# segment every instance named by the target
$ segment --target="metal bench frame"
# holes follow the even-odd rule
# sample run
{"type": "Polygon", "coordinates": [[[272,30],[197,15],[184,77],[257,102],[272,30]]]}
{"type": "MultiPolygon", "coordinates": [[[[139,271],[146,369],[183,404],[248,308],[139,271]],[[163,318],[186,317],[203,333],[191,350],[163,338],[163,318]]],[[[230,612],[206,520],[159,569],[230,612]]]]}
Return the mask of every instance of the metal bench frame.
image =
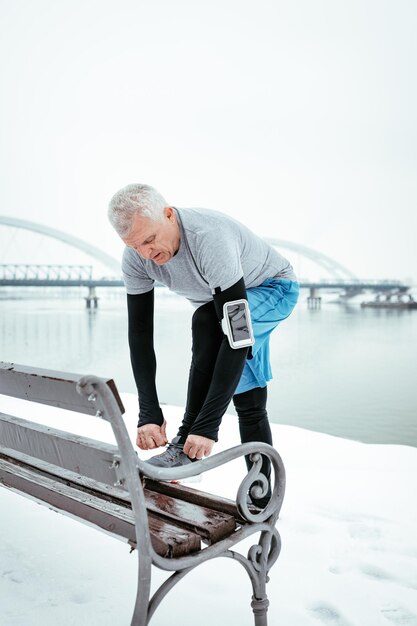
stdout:
{"type": "MultiPolygon", "coordinates": [[[[251,580],[253,592],[251,605],[254,615],[255,626],[267,626],[267,612],[269,603],[266,591],[269,571],[279,556],[281,545],[279,533],[275,527],[284,496],[285,486],[285,470],[281,457],[273,447],[259,442],[242,444],[192,464],[180,468],[166,469],[154,467],[141,460],[134,449],[122,416],[124,410],[113,381],[90,375],[78,377],[76,388],[84,406],[81,411],[103,419],[110,423],[117,443],[118,453],[114,455],[112,466],[117,478],[115,485],[127,491],[130,497],[134,519],[138,560],[138,576],[136,600],[130,626],[146,626],[163,599],[172,588],[199,564],[218,557],[232,558],[243,566],[251,580]],[[249,455],[254,465],[241,482],[236,495],[236,503],[241,522],[233,534],[196,552],[177,558],[165,558],[156,553],[151,543],[143,484],[144,477],[156,481],[181,480],[220,466],[245,455],[249,455]],[[271,500],[262,512],[255,512],[247,506],[247,495],[249,491],[258,498],[265,493],[267,486],[266,478],[261,473],[262,455],[269,457],[275,479],[271,500]],[[152,565],[164,570],[173,572],[151,597],[151,583],[152,565]],[[251,546],[246,557],[231,548],[254,533],[260,533],[258,542],[251,546]]],[[[65,377],[71,376],[73,383],[77,376],[0,362],[0,394],[22,397],[10,388],[10,374],[14,371],[29,372],[28,376],[48,376],[62,382],[65,377]],[[8,376],[2,384],[1,377],[7,372],[8,376]]],[[[33,401],[79,411],[81,407],[70,407],[68,402],[27,397],[33,401]]],[[[0,440],[0,452],[11,453],[9,448],[4,449],[0,440]]]]}

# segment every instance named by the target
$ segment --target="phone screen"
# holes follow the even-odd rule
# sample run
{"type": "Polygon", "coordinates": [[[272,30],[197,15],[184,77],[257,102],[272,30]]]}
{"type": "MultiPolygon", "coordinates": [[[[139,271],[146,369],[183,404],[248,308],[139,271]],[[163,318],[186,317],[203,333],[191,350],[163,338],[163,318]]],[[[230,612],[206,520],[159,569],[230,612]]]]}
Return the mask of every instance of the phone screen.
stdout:
{"type": "Polygon", "coordinates": [[[248,325],[245,306],[244,303],[236,303],[238,304],[228,305],[227,310],[229,320],[232,333],[233,341],[237,342],[251,339],[251,334],[248,325]]]}

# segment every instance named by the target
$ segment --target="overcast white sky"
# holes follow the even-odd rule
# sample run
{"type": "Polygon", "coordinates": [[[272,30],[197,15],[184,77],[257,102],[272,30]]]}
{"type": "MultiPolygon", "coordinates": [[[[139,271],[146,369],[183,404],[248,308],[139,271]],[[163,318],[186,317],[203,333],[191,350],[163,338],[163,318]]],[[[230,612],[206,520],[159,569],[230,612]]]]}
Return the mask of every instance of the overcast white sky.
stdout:
{"type": "Polygon", "coordinates": [[[1,168],[0,214],[38,221],[81,237],[118,257],[122,247],[107,222],[106,207],[111,194],[129,182],[145,182],[156,186],[172,205],[216,208],[242,220],[259,234],[304,244],[330,255],[362,277],[417,278],[416,234],[417,230],[417,3],[413,0],[203,0],[0,0],[1,168]]]}

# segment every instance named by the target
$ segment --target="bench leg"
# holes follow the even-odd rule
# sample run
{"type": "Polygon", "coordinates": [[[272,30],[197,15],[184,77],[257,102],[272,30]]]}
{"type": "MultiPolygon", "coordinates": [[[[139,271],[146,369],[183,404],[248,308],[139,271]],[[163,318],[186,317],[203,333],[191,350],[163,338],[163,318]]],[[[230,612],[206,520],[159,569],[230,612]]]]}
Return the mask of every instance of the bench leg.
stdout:
{"type": "Polygon", "coordinates": [[[253,596],[251,604],[254,615],[255,626],[267,626],[267,612],[269,604],[269,601],[266,595],[264,599],[258,599],[253,596]]]}
{"type": "Polygon", "coordinates": [[[138,579],[136,599],[134,610],[131,620],[131,626],[146,626],[148,623],[148,611],[151,583],[151,563],[149,559],[144,557],[139,559],[138,566],[138,579]]]}
{"type": "Polygon", "coordinates": [[[255,626],[267,626],[267,614],[269,603],[266,591],[266,585],[269,579],[268,572],[277,559],[280,551],[281,543],[278,531],[275,528],[270,531],[263,531],[258,544],[251,547],[248,554],[248,559],[252,566],[247,570],[252,583],[253,593],[251,605],[254,615],[255,626]]]}

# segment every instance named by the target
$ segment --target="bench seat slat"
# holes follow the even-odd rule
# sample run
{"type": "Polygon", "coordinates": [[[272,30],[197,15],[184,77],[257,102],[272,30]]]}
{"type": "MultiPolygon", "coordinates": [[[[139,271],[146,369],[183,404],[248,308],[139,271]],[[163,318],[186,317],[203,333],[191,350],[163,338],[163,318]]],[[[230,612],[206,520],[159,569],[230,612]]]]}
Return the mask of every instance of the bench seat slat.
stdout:
{"type": "MultiPolygon", "coordinates": [[[[136,541],[133,514],[130,508],[122,503],[116,503],[103,500],[100,496],[70,486],[30,469],[15,461],[9,461],[0,457],[0,483],[13,490],[26,495],[41,503],[47,505],[55,510],[82,520],[112,534],[127,540],[131,545],[135,545],[136,541]]],[[[169,557],[179,557],[199,550],[201,546],[200,537],[196,534],[174,524],[167,522],[155,515],[149,514],[149,525],[152,544],[156,552],[162,556],[169,557]]]]}
{"type": "Polygon", "coordinates": [[[145,478],[145,486],[151,491],[160,493],[194,504],[209,508],[232,516],[236,518],[241,518],[235,501],[219,496],[197,490],[181,483],[157,481],[145,478]]]}
{"type": "Polygon", "coordinates": [[[148,522],[152,545],[155,551],[161,556],[168,558],[176,558],[196,552],[201,549],[201,538],[196,534],[167,522],[167,521],[148,513],[148,522]]]}
{"type": "Polygon", "coordinates": [[[189,529],[197,533],[209,544],[215,543],[221,539],[233,533],[236,528],[236,521],[233,516],[181,500],[176,499],[166,495],[144,489],[147,509],[164,517],[169,520],[174,521],[176,525],[189,529]]]}

